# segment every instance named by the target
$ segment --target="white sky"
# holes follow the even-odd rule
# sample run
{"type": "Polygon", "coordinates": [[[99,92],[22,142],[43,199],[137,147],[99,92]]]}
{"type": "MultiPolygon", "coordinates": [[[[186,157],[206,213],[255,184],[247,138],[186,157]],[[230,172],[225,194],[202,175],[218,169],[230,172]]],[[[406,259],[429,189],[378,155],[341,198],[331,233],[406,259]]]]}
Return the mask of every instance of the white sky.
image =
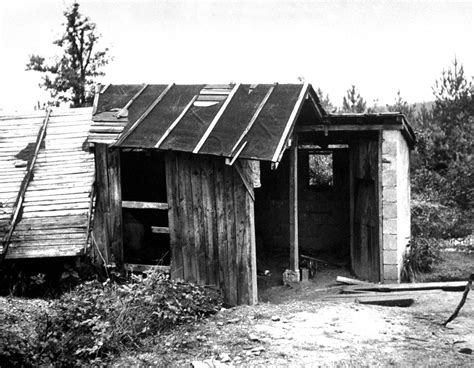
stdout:
{"type": "MultiPolygon", "coordinates": [[[[398,90],[409,103],[432,100],[431,87],[444,69],[449,66],[455,55],[463,63],[468,76],[474,75],[474,1],[191,1],[83,1],[79,10],[97,23],[103,46],[109,46],[115,59],[105,70],[107,74],[102,83],[226,83],[232,81],[259,83],[270,82],[298,82],[298,76],[327,92],[334,104],[341,105],[343,94],[354,83],[369,104],[378,98],[378,105],[392,103],[398,90]]],[[[71,0],[28,1],[12,0],[0,3],[0,108],[32,108],[37,100],[45,101],[49,95],[37,87],[41,76],[24,70],[30,53],[52,56],[60,51],[50,43],[60,34],[64,7],[73,4],[71,0]]]]}

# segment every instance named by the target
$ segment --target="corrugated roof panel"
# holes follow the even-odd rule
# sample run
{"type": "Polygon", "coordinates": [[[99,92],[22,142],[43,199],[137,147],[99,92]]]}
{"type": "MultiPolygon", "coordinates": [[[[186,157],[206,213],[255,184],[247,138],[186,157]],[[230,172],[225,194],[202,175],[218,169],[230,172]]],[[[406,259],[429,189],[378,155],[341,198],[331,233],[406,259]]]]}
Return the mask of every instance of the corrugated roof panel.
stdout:
{"type": "Polygon", "coordinates": [[[292,112],[295,107],[303,85],[289,84],[279,84],[276,87],[247,136],[248,143],[239,156],[241,158],[265,160],[271,161],[284,132],[289,119],[292,112]]]}
{"type": "Polygon", "coordinates": [[[200,91],[203,85],[174,85],[169,91],[148,115],[138,126],[120,145],[123,147],[154,147],[161,137],[166,131],[170,125],[180,114],[186,106],[200,91]]]}
{"type": "Polygon", "coordinates": [[[233,147],[247,126],[268,91],[273,86],[268,84],[260,84],[251,89],[251,84],[245,84],[240,86],[226,110],[204,144],[199,153],[229,156],[233,147]]]}

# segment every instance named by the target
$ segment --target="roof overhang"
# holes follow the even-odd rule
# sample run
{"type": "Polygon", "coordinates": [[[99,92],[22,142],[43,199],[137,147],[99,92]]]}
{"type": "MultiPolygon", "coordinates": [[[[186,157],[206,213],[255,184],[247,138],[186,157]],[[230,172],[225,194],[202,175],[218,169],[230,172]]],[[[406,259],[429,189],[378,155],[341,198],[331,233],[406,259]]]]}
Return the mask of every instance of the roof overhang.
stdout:
{"type": "Polygon", "coordinates": [[[313,132],[321,131],[325,132],[332,131],[365,131],[400,130],[411,150],[416,142],[416,137],[414,132],[403,114],[402,113],[386,113],[370,114],[356,113],[330,114],[326,115],[320,124],[302,125],[296,128],[298,132],[313,132]]]}

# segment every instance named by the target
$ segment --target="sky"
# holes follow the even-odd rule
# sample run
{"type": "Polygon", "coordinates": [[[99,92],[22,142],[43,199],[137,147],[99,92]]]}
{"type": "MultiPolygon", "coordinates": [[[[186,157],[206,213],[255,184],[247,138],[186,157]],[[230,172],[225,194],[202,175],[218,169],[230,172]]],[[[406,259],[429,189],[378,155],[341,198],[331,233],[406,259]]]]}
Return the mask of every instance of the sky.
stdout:
{"type": "MultiPolygon", "coordinates": [[[[100,47],[109,47],[114,60],[103,70],[107,73],[100,83],[226,83],[230,82],[255,83],[297,83],[301,78],[324,91],[335,105],[341,105],[345,93],[353,83],[370,106],[375,102],[380,106],[394,102],[398,89],[404,99],[413,103],[433,100],[431,86],[456,56],[462,64],[468,77],[474,75],[474,1],[299,1],[295,0],[275,1],[171,1],[141,1],[137,0],[115,1],[81,0],[79,10],[97,24],[98,32],[102,35],[100,47]]],[[[30,53],[52,58],[62,52],[51,42],[61,34],[64,9],[72,4],[72,0],[17,0],[0,2],[0,110],[31,109],[37,101],[45,102],[49,94],[38,87],[41,78],[39,73],[24,70],[30,53]]]]}

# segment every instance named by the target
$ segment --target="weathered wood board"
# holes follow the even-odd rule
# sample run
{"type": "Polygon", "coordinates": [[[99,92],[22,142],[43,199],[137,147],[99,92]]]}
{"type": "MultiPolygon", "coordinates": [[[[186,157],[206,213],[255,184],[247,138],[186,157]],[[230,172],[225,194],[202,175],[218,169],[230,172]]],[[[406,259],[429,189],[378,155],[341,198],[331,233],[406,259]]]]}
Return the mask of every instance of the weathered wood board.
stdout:
{"type": "MultiPolygon", "coordinates": [[[[86,248],[88,213],[92,183],[94,179],[94,158],[92,152],[85,150],[84,143],[87,137],[91,121],[91,108],[52,111],[48,124],[45,137],[33,169],[33,177],[26,190],[21,217],[13,232],[11,246],[6,256],[7,259],[68,256],[82,255],[86,248]]],[[[35,141],[45,115],[45,111],[38,111],[32,114],[0,117],[0,239],[8,231],[14,202],[22,181],[26,172],[25,168],[31,154],[31,148],[35,141]]]]}
{"type": "Polygon", "coordinates": [[[219,286],[223,293],[225,301],[229,304],[253,304],[257,302],[254,220],[253,201],[240,176],[234,167],[225,165],[224,159],[169,152],[166,156],[166,170],[168,193],[171,257],[171,276],[175,279],[182,279],[203,284],[219,286]]]}

